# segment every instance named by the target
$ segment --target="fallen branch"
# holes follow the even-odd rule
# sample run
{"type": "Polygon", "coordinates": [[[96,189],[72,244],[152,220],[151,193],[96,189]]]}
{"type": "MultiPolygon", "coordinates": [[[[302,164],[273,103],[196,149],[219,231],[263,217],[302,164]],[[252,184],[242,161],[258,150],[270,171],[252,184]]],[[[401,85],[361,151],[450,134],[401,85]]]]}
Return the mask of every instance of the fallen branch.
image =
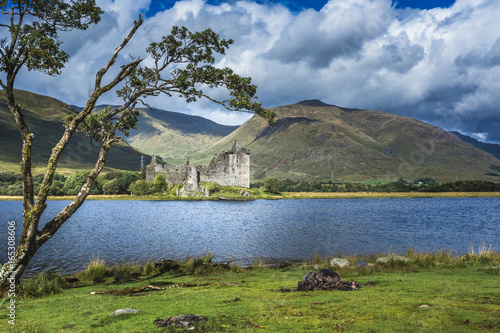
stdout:
{"type": "Polygon", "coordinates": [[[181,283],[179,284],[178,284],[167,287],[161,288],[163,287],[158,287],[151,285],[144,286],[142,287],[133,288],[129,288],[121,290],[115,290],[101,291],[93,292],[89,293],[92,295],[103,294],[127,294],[140,292],[145,291],[151,291],[164,290],[177,287],[196,287],[210,285],[211,283],[196,284],[186,283],[181,283]]]}

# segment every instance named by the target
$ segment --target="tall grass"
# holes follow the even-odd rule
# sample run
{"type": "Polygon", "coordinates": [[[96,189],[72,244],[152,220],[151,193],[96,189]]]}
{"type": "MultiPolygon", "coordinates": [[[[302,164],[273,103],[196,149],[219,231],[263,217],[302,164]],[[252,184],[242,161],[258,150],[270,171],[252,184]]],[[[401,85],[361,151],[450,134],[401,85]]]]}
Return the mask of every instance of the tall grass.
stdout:
{"type": "Polygon", "coordinates": [[[22,279],[20,283],[20,290],[19,294],[23,297],[40,297],[44,295],[51,294],[56,294],[61,292],[68,285],[64,277],[57,273],[46,272],[42,272],[42,273],[34,277],[26,279],[22,279]]]}
{"type": "Polygon", "coordinates": [[[497,267],[500,263],[500,253],[496,253],[492,245],[487,245],[483,243],[478,246],[477,252],[472,245],[469,248],[468,253],[460,258],[464,261],[466,261],[484,264],[497,265],[497,267]]]}
{"type": "Polygon", "coordinates": [[[91,260],[87,266],[83,274],[84,278],[91,281],[95,284],[104,282],[107,277],[111,276],[109,268],[105,265],[105,261],[98,258],[98,257],[91,260]]]}
{"type": "MultiPolygon", "coordinates": [[[[490,268],[500,266],[500,253],[495,252],[493,246],[481,244],[476,250],[472,245],[464,256],[452,251],[444,250],[433,252],[418,252],[413,249],[406,251],[405,256],[410,260],[389,260],[384,263],[378,263],[376,259],[385,255],[353,255],[344,257],[353,264],[345,267],[331,267],[330,261],[333,257],[323,257],[318,254],[309,262],[302,263],[301,268],[308,269],[332,268],[341,275],[349,274],[353,276],[374,274],[380,272],[416,272],[422,269],[439,267],[458,268],[472,265],[479,268],[485,267],[490,268]],[[368,262],[361,265],[356,265],[360,260],[368,262]]],[[[188,258],[183,262],[164,260],[155,263],[151,259],[141,265],[133,263],[124,263],[108,267],[103,259],[93,258],[86,267],[84,271],[74,275],[80,279],[79,285],[107,283],[119,283],[164,274],[208,275],[229,272],[238,272],[242,270],[263,270],[271,268],[283,270],[293,264],[279,265],[269,265],[262,261],[256,261],[253,266],[244,268],[235,263],[223,264],[214,262],[215,254],[210,252],[197,258],[188,258]]],[[[20,280],[20,295],[27,297],[38,297],[48,294],[57,294],[70,285],[62,275],[55,273],[44,272],[34,277],[20,280]]],[[[342,257],[339,253],[336,257],[342,257]]]]}

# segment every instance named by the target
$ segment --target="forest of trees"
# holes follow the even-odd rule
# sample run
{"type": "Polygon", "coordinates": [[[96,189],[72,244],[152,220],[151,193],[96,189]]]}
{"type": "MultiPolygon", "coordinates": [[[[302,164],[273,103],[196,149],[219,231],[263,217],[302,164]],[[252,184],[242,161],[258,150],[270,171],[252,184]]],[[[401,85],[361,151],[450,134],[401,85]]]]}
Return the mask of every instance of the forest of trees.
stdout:
{"type": "MultiPolygon", "coordinates": [[[[402,179],[394,182],[374,184],[350,183],[326,183],[301,181],[295,181],[288,179],[273,185],[278,187],[280,192],[493,192],[500,191],[500,184],[482,180],[473,180],[459,181],[439,184],[433,178],[424,178],[409,182],[402,179]]],[[[251,185],[256,188],[265,186],[265,183],[255,183],[251,185]]]]}
{"type": "MultiPolygon", "coordinates": [[[[99,176],[91,189],[90,194],[106,194],[110,195],[117,194],[130,194],[130,185],[143,178],[142,173],[126,171],[122,172],[116,171],[99,176]]],[[[53,183],[49,191],[49,195],[56,196],[77,195],[87,178],[89,173],[80,171],[67,177],[57,174],[54,177],[53,183]]],[[[0,173],[0,195],[19,196],[23,196],[22,180],[21,175],[12,173],[0,173]]],[[[43,175],[38,175],[33,177],[35,192],[37,192],[43,179],[43,175]]]]}
{"type": "MultiPolygon", "coordinates": [[[[271,193],[290,192],[493,192],[500,191],[500,184],[482,180],[475,180],[459,181],[439,184],[433,178],[424,178],[409,182],[401,179],[394,182],[375,184],[349,183],[336,183],[302,182],[290,180],[279,181],[276,177],[265,181],[252,184],[252,188],[269,188],[271,193]]],[[[127,171],[115,171],[99,176],[91,189],[90,194],[96,195],[107,194],[105,195],[126,194],[145,195],[155,193],[160,193],[169,190],[164,178],[160,175],[152,182],[146,181],[143,173],[127,171]]],[[[53,196],[76,195],[87,178],[88,173],[80,171],[66,177],[56,174],[49,193],[53,196]]],[[[22,181],[20,175],[12,173],[0,173],[0,195],[17,196],[22,196],[22,181]]],[[[43,175],[34,176],[35,191],[40,185],[43,175]]]]}

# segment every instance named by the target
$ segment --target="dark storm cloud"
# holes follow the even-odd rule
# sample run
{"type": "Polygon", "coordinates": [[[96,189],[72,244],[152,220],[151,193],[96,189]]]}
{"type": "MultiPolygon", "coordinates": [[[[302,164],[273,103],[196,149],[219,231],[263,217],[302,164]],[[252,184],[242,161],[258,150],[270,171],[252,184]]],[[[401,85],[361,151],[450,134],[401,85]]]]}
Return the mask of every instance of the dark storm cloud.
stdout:
{"type": "MultiPolygon", "coordinates": [[[[129,54],[140,56],[151,41],[159,39],[170,32],[172,25],[184,25],[192,30],[213,29],[223,38],[231,38],[235,40],[225,56],[217,57],[217,66],[228,66],[243,76],[250,76],[258,88],[259,100],[266,108],[295,103],[301,100],[317,98],[326,103],[346,107],[372,109],[413,117],[448,130],[456,130],[492,140],[499,140],[500,88],[500,34],[498,30],[499,0],[457,0],[450,8],[434,8],[429,10],[393,8],[390,0],[331,0],[318,11],[313,9],[294,11],[274,1],[222,1],[217,6],[213,1],[182,0],[147,18],[132,42],[122,54],[122,64],[129,54]]],[[[53,78],[31,72],[21,75],[17,88],[53,96],[71,104],[80,105],[84,103],[95,74],[107,61],[117,45],[126,35],[140,11],[147,12],[151,0],[97,0],[106,13],[106,19],[91,30],[82,33],[72,32],[64,35],[64,46],[72,56],[61,76],[53,78]]],[[[221,123],[240,124],[248,118],[246,114],[224,112],[208,102],[186,104],[180,98],[157,98],[152,104],[159,108],[200,114],[221,123]]],[[[109,93],[100,103],[117,104],[116,95],[109,93]]],[[[151,65],[150,59],[145,58],[144,63],[151,65]]]]}

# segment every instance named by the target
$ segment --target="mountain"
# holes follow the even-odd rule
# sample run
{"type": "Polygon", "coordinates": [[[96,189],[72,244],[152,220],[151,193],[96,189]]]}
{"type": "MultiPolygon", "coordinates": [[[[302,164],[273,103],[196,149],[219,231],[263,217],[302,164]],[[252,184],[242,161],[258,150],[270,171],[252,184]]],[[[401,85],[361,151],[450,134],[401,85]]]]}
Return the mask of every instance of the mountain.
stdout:
{"type": "Polygon", "coordinates": [[[485,151],[478,149],[441,129],[411,118],[376,111],[341,108],[314,99],[296,104],[279,107],[273,109],[278,115],[277,124],[273,127],[268,127],[265,121],[255,116],[216,144],[192,156],[192,163],[207,164],[214,153],[229,150],[236,139],[242,146],[250,149],[254,181],[262,180],[268,177],[289,178],[295,180],[320,181],[362,181],[370,179],[385,180],[396,180],[400,178],[411,180],[426,177],[431,177],[441,182],[469,179],[483,179],[500,181],[500,161],[485,151]]]}
{"type": "MultiPolygon", "coordinates": [[[[42,173],[52,149],[60,138],[64,130],[60,119],[66,116],[77,112],[74,108],[56,99],[31,93],[26,91],[16,90],[17,103],[21,103],[26,122],[35,136],[33,143],[32,153],[34,173],[42,173]]],[[[0,171],[10,171],[19,172],[19,163],[21,156],[21,147],[22,143],[18,129],[9,110],[4,91],[0,91],[0,171]]],[[[58,166],[62,171],[71,172],[76,169],[81,170],[88,170],[93,167],[98,155],[99,145],[95,143],[91,145],[89,139],[84,138],[81,133],[76,133],[73,137],[59,161],[58,166]]],[[[107,169],[113,169],[139,171],[140,167],[141,152],[122,141],[113,145],[108,155],[107,169]]],[[[152,158],[144,154],[144,160],[147,165],[152,158]]]]}
{"type": "Polygon", "coordinates": [[[497,158],[498,159],[500,159],[500,145],[498,144],[487,143],[479,141],[471,137],[467,136],[455,131],[448,132],[456,136],[462,140],[474,146],[475,147],[487,152],[491,154],[497,158]]]}
{"type": "Polygon", "coordinates": [[[227,126],[218,124],[202,117],[161,110],[139,109],[141,112],[136,130],[132,130],[127,140],[128,143],[139,150],[149,153],[154,153],[168,159],[167,161],[171,164],[185,163],[187,158],[199,151],[209,147],[234,131],[239,126],[227,126]]]}

